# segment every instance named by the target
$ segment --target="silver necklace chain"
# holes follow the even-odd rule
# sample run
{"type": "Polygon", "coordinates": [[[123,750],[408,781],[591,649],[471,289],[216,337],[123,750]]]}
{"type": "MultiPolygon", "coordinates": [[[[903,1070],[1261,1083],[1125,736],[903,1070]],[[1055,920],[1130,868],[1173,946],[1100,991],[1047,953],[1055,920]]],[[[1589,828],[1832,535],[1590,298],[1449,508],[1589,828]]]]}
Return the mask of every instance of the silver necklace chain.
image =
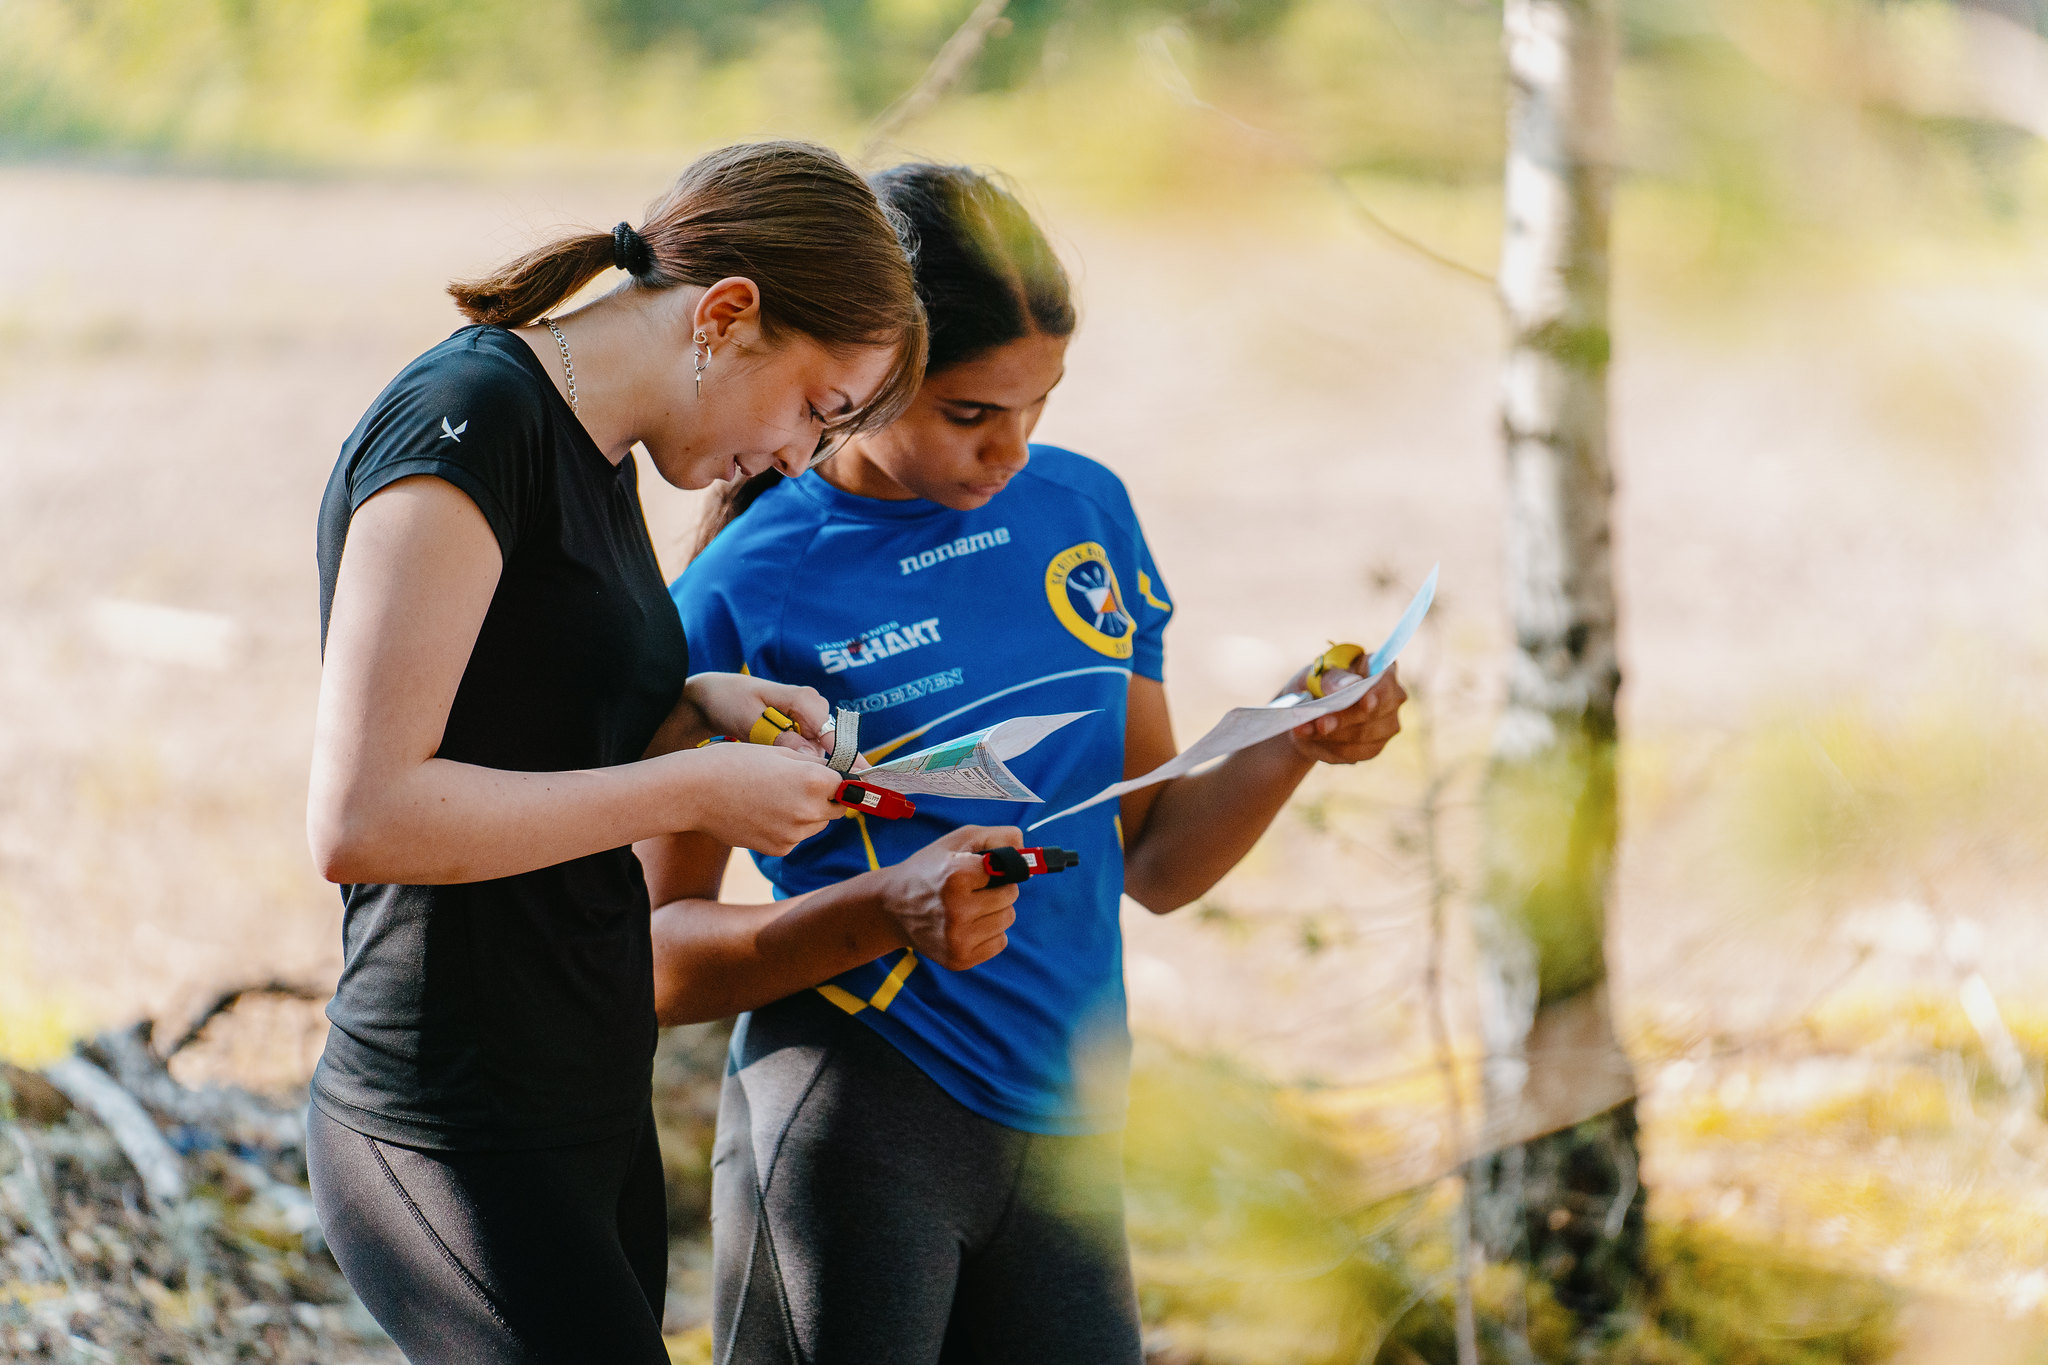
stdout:
{"type": "Polygon", "coordinates": [[[576,384],[570,348],[563,333],[550,317],[543,316],[538,319],[552,333],[558,344],[565,372],[567,401],[573,412],[577,407],[576,384]]]}

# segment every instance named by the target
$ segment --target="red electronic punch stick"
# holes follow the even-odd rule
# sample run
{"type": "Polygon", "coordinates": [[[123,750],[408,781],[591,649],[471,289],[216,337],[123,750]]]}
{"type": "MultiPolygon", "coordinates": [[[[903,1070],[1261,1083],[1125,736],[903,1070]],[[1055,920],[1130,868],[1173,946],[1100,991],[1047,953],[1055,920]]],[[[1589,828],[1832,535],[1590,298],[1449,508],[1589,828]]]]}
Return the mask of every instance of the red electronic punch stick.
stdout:
{"type": "Polygon", "coordinates": [[[862,814],[884,819],[897,819],[909,817],[915,813],[915,804],[905,796],[891,790],[853,779],[843,780],[832,799],[838,803],[862,814]]]}
{"type": "Polygon", "coordinates": [[[1020,883],[1032,876],[1062,871],[1079,865],[1080,857],[1077,852],[1051,846],[1019,848],[1005,847],[987,851],[982,858],[983,866],[990,878],[989,886],[999,886],[1020,883]]]}

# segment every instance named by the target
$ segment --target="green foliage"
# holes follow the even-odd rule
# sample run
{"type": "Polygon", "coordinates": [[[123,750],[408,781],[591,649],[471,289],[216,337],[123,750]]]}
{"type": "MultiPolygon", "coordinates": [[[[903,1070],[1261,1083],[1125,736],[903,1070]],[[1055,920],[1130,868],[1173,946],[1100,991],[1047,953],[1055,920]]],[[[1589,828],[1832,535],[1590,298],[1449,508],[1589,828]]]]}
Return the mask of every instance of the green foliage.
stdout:
{"type": "Polygon", "coordinates": [[[1771,1248],[1694,1226],[1653,1230],[1653,1256],[1659,1283],[1638,1327],[1615,1346],[1612,1358],[1635,1365],[1873,1365],[1891,1358],[1895,1342],[1896,1296],[1878,1281],[1811,1265],[1771,1248]]]}
{"type": "MultiPolygon", "coordinates": [[[[1138,1054],[1127,1152],[1130,1222],[1145,1320],[1165,1341],[1164,1358],[1196,1365],[1451,1365],[1454,1279],[1449,1231],[1457,1197],[1455,1183],[1394,1197],[1373,1194],[1362,1150],[1401,1140],[1399,1134],[1362,1134],[1319,1117],[1299,1094],[1266,1085],[1226,1064],[1144,1045],[1138,1054]]],[[[1877,1281],[1805,1262],[1792,1254],[1690,1224],[1652,1227],[1650,1288],[1622,1314],[1623,1332],[1598,1357],[1615,1365],[1872,1365],[1890,1355],[1896,1297],[1877,1281]]],[[[1514,1268],[1492,1265],[1475,1276],[1474,1293],[1484,1362],[1506,1365],[1509,1333],[1519,1332],[1543,1365],[1572,1361],[1570,1317],[1514,1268]]]]}
{"type": "MultiPolygon", "coordinates": [[[[781,132],[852,144],[873,115],[910,87],[971,7],[971,0],[241,0],[9,0],[0,7],[0,151],[91,150],[173,161],[392,165],[482,158],[678,152],[726,138],[781,132]]],[[[1135,206],[1160,200],[1271,205],[1276,179],[1366,178],[1371,199],[1440,239],[1485,210],[1499,181],[1506,99],[1497,5],[1478,0],[1014,0],[945,109],[902,136],[919,151],[994,160],[1039,179],[1100,186],[1135,206]]],[[[1661,288],[1708,280],[1701,267],[1752,262],[1814,232],[1888,233],[1905,223],[2026,222],[2048,199],[2039,141],[2006,128],[1970,99],[1968,65],[1946,0],[1629,0],[1618,102],[1626,215],[1642,222],[1617,240],[1655,260],[1661,288]]],[[[1455,248],[1483,260],[1486,246],[1456,242],[1455,248]]]]}
{"type": "Polygon", "coordinates": [[[1127,1154],[1128,1206],[1145,1319],[1166,1331],[1176,1350],[1208,1365],[1357,1361],[1366,1345],[1396,1327],[1401,1343],[1441,1360],[1450,1338],[1440,1299],[1423,1303],[1416,1290],[1444,1270],[1443,1250],[1416,1236],[1423,1199],[1369,1200],[1359,1168],[1329,1131],[1290,1105],[1289,1097],[1217,1061],[1195,1059],[1147,1046],[1134,1076],[1127,1154]]]}

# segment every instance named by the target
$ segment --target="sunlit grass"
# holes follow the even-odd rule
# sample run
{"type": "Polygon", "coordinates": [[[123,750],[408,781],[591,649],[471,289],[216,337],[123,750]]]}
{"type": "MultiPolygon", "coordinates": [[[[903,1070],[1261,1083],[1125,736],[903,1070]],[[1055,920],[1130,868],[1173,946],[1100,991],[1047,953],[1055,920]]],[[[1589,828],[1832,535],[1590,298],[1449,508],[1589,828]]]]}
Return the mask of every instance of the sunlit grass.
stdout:
{"type": "Polygon", "coordinates": [[[2048,1168],[2048,1127],[2039,1111],[2039,1080],[2048,1034],[2037,1011],[2006,1012],[2032,1081],[2009,1086],[1998,1078],[1975,1026],[1955,999],[1915,993],[1862,993],[1818,1010],[1795,1033],[1750,1051],[1671,1063],[1653,1078],[1646,1112],[1647,1178],[1665,1217],[1710,1221],[1728,1230],[1878,1273],[1918,1292],[1955,1296],[2024,1315],[2048,1306],[2048,1198],[2041,1193],[2048,1168]]]}

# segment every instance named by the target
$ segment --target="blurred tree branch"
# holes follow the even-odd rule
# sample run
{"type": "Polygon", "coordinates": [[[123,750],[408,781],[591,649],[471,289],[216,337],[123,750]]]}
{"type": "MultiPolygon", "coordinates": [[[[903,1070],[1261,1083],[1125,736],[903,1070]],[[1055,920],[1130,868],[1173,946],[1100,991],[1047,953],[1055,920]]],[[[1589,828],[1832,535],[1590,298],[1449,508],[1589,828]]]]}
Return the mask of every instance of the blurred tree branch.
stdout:
{"type": "Polygon", "coordinates": [[[859,156],[863,162],[871,161],[894,135],[919,119],[949,93],[965,76],[1002,20],[1009,0],[981,0],[942,46],[916,84],[881,112],[870,127],[859,156]]]}
{"type": "Polygon", "coordinates": [[[1139,41],[1161,86],[1180,103],[1216,116],[1245,136],[1279,152],[1287,160],[1325,181],[1342,202],[1367,226],[1399,246],[1453,272],[1490,286],[1496,284],[1493,276],[1441,252],[1398,228],[1374,210],[1334,167],[1328,166],[1290,139],[1248,122],[1200,97],[1171,49],[1171,39],[1181,32],[1177,25],[1165,24],[1146,32],[1139,41]]]}

